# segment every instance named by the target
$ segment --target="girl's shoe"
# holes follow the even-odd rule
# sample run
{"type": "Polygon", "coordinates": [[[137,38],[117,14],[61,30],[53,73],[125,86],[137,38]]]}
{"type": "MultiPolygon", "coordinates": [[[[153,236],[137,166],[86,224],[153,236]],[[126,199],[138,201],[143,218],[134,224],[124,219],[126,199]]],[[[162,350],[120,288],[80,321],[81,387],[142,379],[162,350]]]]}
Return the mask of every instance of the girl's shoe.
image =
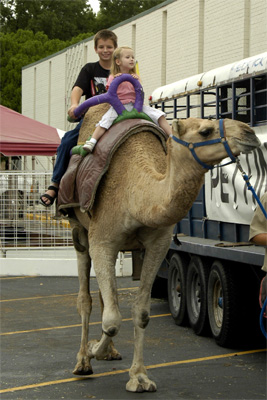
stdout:
{"type": "Polygon", "coordinates": [[[83,145],[83,149],[87,151],[88,152],[92,152],[94,148],[96,143],[91,142],[93,141],[88,141],[84,144],[86,145],[83,145]]]}

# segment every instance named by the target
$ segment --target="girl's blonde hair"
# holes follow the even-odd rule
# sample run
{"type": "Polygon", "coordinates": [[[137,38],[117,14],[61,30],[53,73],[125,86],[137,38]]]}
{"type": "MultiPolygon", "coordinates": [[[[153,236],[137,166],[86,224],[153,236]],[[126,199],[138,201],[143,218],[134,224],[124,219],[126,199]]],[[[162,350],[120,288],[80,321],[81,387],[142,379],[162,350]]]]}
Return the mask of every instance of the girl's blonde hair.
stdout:
{"type": "MultiPolygon", "coordinates": [[[[110,74],[114,76],[115,75],[119,73],[120,73],[120,67],[116,64],[116,60],[121,58],[121,54],[123,50],[134,50],[130,47],[126,46],[121,46],[123,47],[119,47],[113,52],[112,59],[112,63],[110,71],[110,74]]],[[[136,65],[135,65],[131,72],[136,74],[136,65]]]]}

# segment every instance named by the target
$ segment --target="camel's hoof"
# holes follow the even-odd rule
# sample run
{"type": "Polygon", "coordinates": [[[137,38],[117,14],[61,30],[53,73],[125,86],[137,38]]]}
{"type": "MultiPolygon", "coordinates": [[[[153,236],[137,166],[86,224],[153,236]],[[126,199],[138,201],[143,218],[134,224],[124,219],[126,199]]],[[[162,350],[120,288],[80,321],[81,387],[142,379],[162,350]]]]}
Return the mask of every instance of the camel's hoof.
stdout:
{"type": "Polygon", "coordinates": [[[154,392],[158,389],[157,388],[156,384],[145,376],[143,375],[139,375],[138,378],[131,378],[127,384],[126,385],[126,390],[131,392],[135,392],[139,393],[144,392],[154,392]]]}
{"type": "Polygon", "coordinates": [[[112,352],[110,353],[103,359],[108,361],[117,360],[122,360],[122,357],[120,353],[118,352],[112,352]]]}
{"type": "Polygon", "coordinates": [[[93,373],[92,367],[91,366],[89,362],[85,360],[82,361],[77,363],[73,371],[73,374],[78,375],[92,375],[93,373]]]}
{"type": "Polygon", "coordinates": [[[109,348],[112,346],[109,346],[108,353],[105,354],[101,356],[96,356],[96,359],[99,360],[104,360],[108,361],[117,360],[122,360],[122,357],[120,353],[114,348],[109,348]]]}
{"type": "Polygon", "coordinates": [[[73,370],[73,374],[83,376],[88,376],[93,374],[93,372],[92,368],[86,368],[84,369],[81,368],[73,370]]]}
{"type": "Polygon", "coordinates": [[[95,357],[95,355],[93,349],[99,342],[98,340],[94,339],[90,340],[87,344],[87,354],[90,359],[95,357]]]}

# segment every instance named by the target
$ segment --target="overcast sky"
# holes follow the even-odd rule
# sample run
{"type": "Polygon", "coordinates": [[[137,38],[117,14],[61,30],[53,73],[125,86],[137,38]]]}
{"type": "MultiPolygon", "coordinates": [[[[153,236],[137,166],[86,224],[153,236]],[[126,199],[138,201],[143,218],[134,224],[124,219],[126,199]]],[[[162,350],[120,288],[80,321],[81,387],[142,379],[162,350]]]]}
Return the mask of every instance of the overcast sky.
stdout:
{"type": "Polygon", "coordinates": [[[94,12],[97,13],[99,10],[99,0],[89,0],[89,4],[90,4],[94,12]]]}

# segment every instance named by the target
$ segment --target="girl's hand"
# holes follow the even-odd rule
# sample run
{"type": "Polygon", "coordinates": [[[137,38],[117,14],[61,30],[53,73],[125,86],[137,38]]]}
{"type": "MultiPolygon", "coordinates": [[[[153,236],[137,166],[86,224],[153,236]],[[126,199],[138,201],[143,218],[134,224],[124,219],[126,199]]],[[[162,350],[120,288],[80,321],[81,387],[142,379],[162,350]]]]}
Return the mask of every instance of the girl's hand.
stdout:
{"type": "Polygon", "coordinates": [[[117,73],[119,74],[114,75],[114,78],[118,77],[122,75],[122,73],[117,73]]]}
{"type": "Polygon", "coordinates": [[[131,74],[135,79],[139,79],[139,76],[135,74],[131,74]]]}

